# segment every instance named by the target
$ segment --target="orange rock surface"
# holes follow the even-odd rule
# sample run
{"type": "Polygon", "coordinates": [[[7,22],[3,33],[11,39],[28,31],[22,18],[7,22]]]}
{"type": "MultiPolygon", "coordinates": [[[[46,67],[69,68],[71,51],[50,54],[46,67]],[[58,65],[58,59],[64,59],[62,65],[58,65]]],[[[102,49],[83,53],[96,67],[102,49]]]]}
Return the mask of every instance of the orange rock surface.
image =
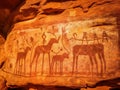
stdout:
{"type": "MultiPolygon", "coordinates": [[[[4,52],[2,59],[5,59],[3,64],[0,70],[0,75],[4,77],[7,81],[7,86],[13,85],[21,86],[30,83],[37,85],[63,86],[80,88],[84,87],[90,87],[103,86],[105,85],[111,87],[117,86],[120,74],[120,45],[119,47],[120,41],[120,28],[119,24],[120,16],[119,18],[120,12],[120,0],[27,0],[22,4],[14,11],[10,14],[7,10],[5,13],[9,13],[10,15],[5,24],[6,25],[3,29],[3,31],[7,32],[7,38],[4,44],[4,48],[2,52],[4,52]],[[109,81],[113,81],[115,83],[110,83],[109,81]]],[[[1,64],[3,61],[1,59],[1,64]]]]}

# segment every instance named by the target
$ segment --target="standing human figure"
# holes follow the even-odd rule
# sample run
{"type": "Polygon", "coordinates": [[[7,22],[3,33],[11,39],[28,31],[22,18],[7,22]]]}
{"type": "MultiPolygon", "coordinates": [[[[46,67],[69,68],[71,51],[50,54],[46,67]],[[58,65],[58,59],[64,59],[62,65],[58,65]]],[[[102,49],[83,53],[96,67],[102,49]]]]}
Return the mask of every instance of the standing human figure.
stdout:
{"type": "Polygon", "coordinates": [[[98,44],[99,42],[99,41],[98,37],[96,33],[93,33],[94,45],[96,41],[98,44]]]}
{"type": "Polygon", "coordinates": [[[102,37],[102,41],[103,43],[105,39],[108,43],[108,37],[109,37],[107,33],[104,31],[103,30],[102,37]]]}
{"type": "Polygon", "coordinates": [[[83,32],[82,43],[82,45],[84,41],[86,41],[88,45],[88,41],[87,32],[83,32]]]}

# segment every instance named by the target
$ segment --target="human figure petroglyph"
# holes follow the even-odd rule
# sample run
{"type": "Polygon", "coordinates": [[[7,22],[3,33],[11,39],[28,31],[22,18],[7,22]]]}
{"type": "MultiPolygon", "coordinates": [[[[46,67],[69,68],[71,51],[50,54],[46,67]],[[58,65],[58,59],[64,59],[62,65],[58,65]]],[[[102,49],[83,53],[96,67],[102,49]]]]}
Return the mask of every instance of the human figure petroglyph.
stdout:
{"type": "Polygon", "coordinates": [[[94,44],[95,42],[99,43],[99,39],[96,33],[93,33],[94,44]]]}
{"type": "Polygon", "coordinates": [[[103,30],[102,37],[102,42],[104,42],[106,40],[108,43],[108,38],[109,38],[108,34],[104,31],[103,30]]]}
{"type": "Polygon", "coordinates": [[[88,41],[87,32],[83,32],[82,43],[83,44],[84,40],[88,45],[88,41]]]}

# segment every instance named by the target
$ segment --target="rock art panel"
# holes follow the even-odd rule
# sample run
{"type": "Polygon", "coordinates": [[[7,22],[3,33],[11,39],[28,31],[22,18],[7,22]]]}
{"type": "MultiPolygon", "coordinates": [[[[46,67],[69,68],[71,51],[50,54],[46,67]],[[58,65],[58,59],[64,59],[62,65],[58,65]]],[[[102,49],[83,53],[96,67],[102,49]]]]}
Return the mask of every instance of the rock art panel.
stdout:
{"type": "MultiPolygon", "coordinates": [[[[13,30],[9,35],[5,43],[5,51],[7,60],[3,68],[2,69],[3,71],[11,74],[26,77],[34,77],[36,76],[41,77],[45,76],[50,77],[62,77],[60,76],[69,77],[78,77],[91,78],[93,77],[110,78],[119,76],[119,65],[120,61],[119,58],[118,37],[118,30],[116,26],[115,25],[107,26],[103,25],[94,27],[90,27],[95,24],[97,24],[95,25],[102,23],[107,19],[109,18],[100,18],[102,19],[97,19],[77,21],[73,21],[65,23],[52,24],[48,24],[36,27],[37,28],[31,28],[19,30],[13,30]]],[[[116,22],[116,18],[115,17],[111,18],[114,19],[114,23],[116,22]]]]}
{"type": "MultiPolygon", "coordinates": [[[[11,88],[18,89],[21,87],[23,87],[19,89],[43,89],[41,88],[48,89],[54,89],[50,87],[53,86],[62,86],[76,88],[88,88],[86,87],[94,88],[98,86],[107,86],[115,88],[116,87],[120,87],[119,83],[120,81],[120,32],[119,27],[120,29],[120,25],[119,19],[120,21],[119,13],[120,7],[120,0],[23,0],[19,2],[17,0],[16,3],[17,7],[12,10],[11,7],[8,7],[9,5],[3,7],[4,10],[1,9],[1,20],[2,20],[0,24],[1,28],[0,33],[4,36],[6,40],[1,40],[4,39],[0,37],[0,87],[2,90],[7,88],[11,88]],[[44,86],[50,86],[45,88],[44,86]],[[19,4],[18,6],[17,1],[19,4]]],[[[15,3],[14,1],[10,4],[15,3]]]]}

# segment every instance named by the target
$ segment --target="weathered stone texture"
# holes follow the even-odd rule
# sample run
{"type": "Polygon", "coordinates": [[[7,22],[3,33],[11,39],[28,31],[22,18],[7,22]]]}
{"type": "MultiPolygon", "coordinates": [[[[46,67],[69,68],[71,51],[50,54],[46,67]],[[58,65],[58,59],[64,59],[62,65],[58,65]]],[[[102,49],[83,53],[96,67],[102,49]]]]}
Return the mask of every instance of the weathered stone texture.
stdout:
{"type": "Polygon", "coordinates": [[[120,0],[26,0],[14,11],[10,14],[9,11],[4,12],[11,15],[8,18],[5,24],[6,25],[3,30],[8,33],[9,32],[3,48],[0,53],[4,53],[2,58],[0,58],[1,64],[0,75],[4,77],[7,82],[6,84],[8,87],[17,85],[18,86],[28,85],[30,82],[34,85],[40,85],[61,86],[74,87],[79,88],[84,87],[89,87],[104,86],[105,82],[107,82],[106,86],[115,87],[111,85],[120,86],[116,84],[119,82],[120,70],[120,27],[120,0]],[[114,83],[108,82],[112,80],[114,83]],[[100,82],[103,81],[103,84],[100,82]]]}

